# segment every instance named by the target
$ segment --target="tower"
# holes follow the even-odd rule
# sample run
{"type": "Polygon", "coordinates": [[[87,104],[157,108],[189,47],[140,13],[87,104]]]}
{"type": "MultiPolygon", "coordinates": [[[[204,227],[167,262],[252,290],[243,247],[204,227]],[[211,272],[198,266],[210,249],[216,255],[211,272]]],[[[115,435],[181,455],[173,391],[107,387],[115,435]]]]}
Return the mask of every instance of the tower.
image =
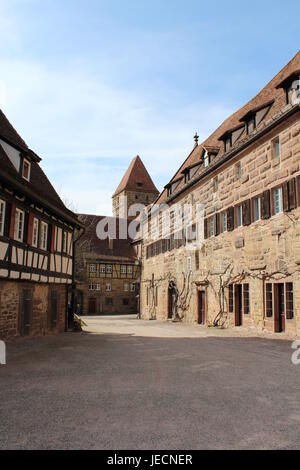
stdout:
{"type": "Polygon", "coordinates": [[[117,217],[127,218],[128,214],[128,209],[134,204],[142,204],[146,206],[154,202],[157,197],[158,197],[159,193],[152,180],[140,157],[136,156],[131,162],[118,187],[112,197],[113,203],[113,215],[117,217]]]}

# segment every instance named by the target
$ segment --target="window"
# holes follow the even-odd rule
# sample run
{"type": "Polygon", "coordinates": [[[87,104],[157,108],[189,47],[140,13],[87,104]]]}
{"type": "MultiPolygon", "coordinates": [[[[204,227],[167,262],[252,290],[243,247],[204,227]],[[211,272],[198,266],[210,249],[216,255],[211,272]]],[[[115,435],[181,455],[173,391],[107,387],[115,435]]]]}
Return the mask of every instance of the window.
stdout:
{"type": "Polygon", "coordinates": [[[213,190],[215,193],[218,189],[218,176],[216,176],[213,180],[213,190]]]}
{"type": "Polygon", "coordinates": [[[128,292],[129,290],[129,284],[128,283],[124,283],[124,292],[128,292]]]}
{"type": "Polygon", "coordinates": [[[286,283],[286,319],[289,320],[293,319],[294,317],[294,309],[293,290],[293,283],[286,283]]]}
{"type": "Polygon", "coordinates": [[[206,152],[205,151],[204,158],[204,166],[205,168],[208,167],[208,166],[210,162],[210,158],[208,153],[206,152]]]}
{"type": "Polygon", "coordinates": [[[213,217],[212,216],[209,220],[209,236],[211,237],[215,235],[215,218],[213,217]]]}
{"type": "Polygon", "coordinates": [[[105,301],[106,305],[109,306],[113,306],[113,299],[111,298],[106,298],[105,301]]]}
{"type": "Polygon", "coordinates": [[[100,291],[101,289],[101,288],[100,284],[89,284],[89,290],[92,291],[100,291]]]}
{"type": "Polygon", "coordinates": [[[0,235],[2,235],[4,234],[4,230],[5,212],[5,202],[1,200],[0,201],[0,235]]]}
{"type": "Polygon", "coordinates": [[[227,213],[226,211],[222,213],[222,232],[227,232],[227,213]]]}
{"type": "Polygon", "coordinates": [[[101,264],[100,267],[100,273],[105,274],[106,272],[106,266],[103,264],[101,264]]]}
{"type": "Polygon", "coordinates": [[[242,226],[242,205],[238,205],[236,208],[236,227],[238,228],[242,226]]]}
{"type": "Polygon", "coordinates": [[[229,288],[229,313],[233,313],[233,284],[230,284],[228,290],[229,288]]]}
{"type": "Polygon", "coordinates": [[[280,139],[279,136],[278,137],[272,140],[272,154],[273,158],[278,157],[280,157],[281,153],[280,139]]]}
{"type": "Polygon", "coordinates": [[[283,208],[282,203],[282,187],[280,187],[273,190],[273,207],[274,213],[275,215],[281,212],[282,212],[283,208]]]}
{"type": "Polygon", "coordinates": [[[133,267],[131,266],[127,266],[127,273],[128,275],[132,275],[133,271],[133,267]]]}
{"type": "Polygon", "coordinates": [[[106,273],[107,273],[111,274],[112,272],[112,265],[106,265],[106,273]]]}
{"type": "Polygon", "coordinates": [[[241,164],[240,162],[236,164],[235,167],[235,174],[237,179],[240,179],[242,175],[242,171],[241,164]]]}
{"type": "Polygon", "coordinates": [[[191,257],[188,257],[187,260],[187,269],[189,273],[192,269],[191,257]]]}
{"type": "Polygon", "coordinates": [[[121,265],[121,269],[120,267],[121,271],[121,274],[126,274],[127,270],[126,267],[127,269],[126,265],[121,265]]]}
{"type": "Polygon", "coordinates": [[[111,292],[112,288],[112,285],[109,283],[107,283],[106,286],[106,290],[107,292],[111,292]]]}
{"type": "Polygon", "coordinates": [[[94,289],[94,284],[89,284],[89,291],[93,291],[94,289]]]}
{"type": "Polygon", "coordinates": [[[244,284],[243,287],[243,300],[244,314],[249,314],[250,310],[249,290],[249,284],[244,284]]]}
{"type": "Polygon", "coordinates": [[[25,215],[24,212],[18,209],[16,209],[15,223],[14,232],[14,236],[15,240],[19,241],[23,241],[24,229],[24,219],[25,215]]]}
{"type": "Polygon", "coordinates": [[[22,177],[28,181],[30,180],[30,162],[26,159],[23,160],[22,171],[22,177]]]}
{"type": "Polygon", "coordinates": [[[261,218],[261,199],[262,198],[258,197],[253,200],[253,221],[255,222],[260,220],[261,218]]]}
{"type": "Polygon", "coordinates": [[[99,291],[101,290],[101,288],[100,284],[96,284],[96,290],[99,291]]]}
{"type": "Polygon", "coordinates": [[[269,283],[267,283],[266,286],[266,317],[271,318],[273,315],[273,285],[269,283]]]}
{"type": "Polygon", "coordinates": [[[130,290],[131,292],[135,292],[135,284],[132,283],[130,286],[130,290]]]}
{"type": "Polygon", "coordinates": [[[247,123],[247,133],[248,135],[252,133],[256,127],[256,120],[255,115],[254,117],[250,119],[247,123]]]}
{"type": "Polygon", "coordinates": [[[91,264],[90,267],[90,273],[96,273],[96,265],[95,264],[91,264]]]}
{"type": "Polygon", "coordinates": [[[62,234],[62,251],[63,253],[67,253],[67,243],[68,237],[67,232],[63,231],[62,234]]]}
{"type": "Polygon", "coordinates": [[[299,102],[300,92],[300,79],[298,78],[294,79],[287,89],[287,103],[293,105],[299,102]]]}
{"type": "Polygon", "coordinates": [[[39,227],[39,220],[36,218],[34,218],[33,220],[33,224],[32,241],[32,246],[37,247],[38,245],[39,227]]]}
{"type": "Polygon", "coordinates": [[[48,249],[47,248],[47,242],[48,230],[48,226],[45,222],[41,222],[41,231],[40,244],[40,248],[44,250],[48,249]]]}
{"type": "Polygon", "coordinates": [[[225,148],[225,152],[229,151],[232,145],[232,141],[231,136],[230,136],[226,138],[224,142],[225,148]]]}

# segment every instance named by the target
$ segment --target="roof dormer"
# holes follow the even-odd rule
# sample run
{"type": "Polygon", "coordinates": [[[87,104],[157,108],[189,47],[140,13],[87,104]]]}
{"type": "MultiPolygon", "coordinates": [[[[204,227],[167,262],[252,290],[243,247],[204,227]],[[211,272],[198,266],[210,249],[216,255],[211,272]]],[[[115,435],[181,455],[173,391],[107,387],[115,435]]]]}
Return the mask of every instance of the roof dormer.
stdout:
{"type": "Polygon", "coordinates": [[[270,101],[248,111],[239,121],[245,123],[246,127],[247,135],[249,135],[253,132],[266,116],[274,102],[274,99],[270,101]]]}
{"type": "Polygon", "coordinates": [[[291,105],[299,104],[300,102],[300,70],[297,70],[277,85],[276,89],[282,88],[285,90],[286,94],[287,104],[293,104],[291,105]]]}
{"type": "Polygon", "coordinates": [[[237,126],[229,130],[228,130],[220,136],[218,140],[224,142],[224,152],[227,153],[231,148],[242,136],[244,134],[245,126],[244,124],[241,124],[237,126]]]}

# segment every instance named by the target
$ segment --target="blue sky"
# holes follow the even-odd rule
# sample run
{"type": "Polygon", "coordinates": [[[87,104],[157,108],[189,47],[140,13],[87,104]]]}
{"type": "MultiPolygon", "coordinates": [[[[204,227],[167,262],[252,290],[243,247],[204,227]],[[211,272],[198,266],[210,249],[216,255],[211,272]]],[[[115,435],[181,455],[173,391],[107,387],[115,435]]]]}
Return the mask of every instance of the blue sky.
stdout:
{"type": "Polygon", "coordinates": [[[43,158],[42,166],[63,198],[80,212],[109,214],[111,210],[111,196],[131,160],[136,154],[140,155],[159,189],[165,185],[192,148],[195,130],[203,140],[230,114],[256,94],[292,57],[300,49],[299,32],[300,1],[290,0],[287,5],[277,0],[243,2],[239,1],[153,0],[0,0],[0,106],[28,144],[43,158]]]}

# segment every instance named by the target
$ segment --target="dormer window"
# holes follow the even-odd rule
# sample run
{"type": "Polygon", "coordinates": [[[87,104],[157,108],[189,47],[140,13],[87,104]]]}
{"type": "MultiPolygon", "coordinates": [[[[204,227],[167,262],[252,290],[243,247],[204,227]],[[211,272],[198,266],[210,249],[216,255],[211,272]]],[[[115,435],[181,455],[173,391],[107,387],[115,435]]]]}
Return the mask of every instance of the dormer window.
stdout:
{"type": "Polygon", "coordinates": [[[183,178],[179,178],[179,179],[174,181],[173,183],[169,183],[166,187],[167,188],[167,192],[168,196],[169,196],[174,193],[175,189],[176,190],[180,183],[182,179],[183,178]]]}
{"type": "Polygon", "coordinates": [[[256,126],[256,119],[254,115],[247,123],[247,134],[249,135],[255,130],[256,126]]]}
{"type": "Polygon", "coordinates": [[[22,169],[22,176],[25,180],[29,181],[30,179],[30,169],[31,165],[29,161],[30,160],[28,160],[24,158],[23,160],[22,169]]]}
{"type": "Polygon", "coordinates": [[[141,182],[137,182],[137,186],[140,187],[144,186],[143,185],[143,183],[141,182]]]}
{"type": "Polygon", "coordinates": [[[225,149],[225,153],[229,151],[232,145],[232,141],[231,136],[228,136],[224,141],[225,149]]]}
{"type": "Polygon", "coordinates": [[[207,168],[210,162],[210,157],[207,151],[206,151],[203,158],[204,168],[207,168]]]}
{"type": "Polygon", "coordinates": [[[277,85],[276,89],[282,88],[285,90],[286,94],[287,104],[295,105],[300,103],[300,70],[297,70],[277,85]]]}

